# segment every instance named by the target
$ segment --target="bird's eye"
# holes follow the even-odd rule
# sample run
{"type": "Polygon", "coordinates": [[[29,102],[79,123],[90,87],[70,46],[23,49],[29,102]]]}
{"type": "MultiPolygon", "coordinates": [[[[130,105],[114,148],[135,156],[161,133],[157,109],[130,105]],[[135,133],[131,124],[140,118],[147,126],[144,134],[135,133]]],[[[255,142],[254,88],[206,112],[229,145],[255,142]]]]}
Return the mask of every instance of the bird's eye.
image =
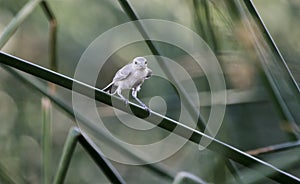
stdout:
{"type": "Polygon", "coordinates": [[[135,61],[134,64],[137,64],[137,61],[135,61]]]}
{"type": "Polygon", "coordinates": [[[145,64],[147,64],[147,61],[145,61],[145,64]]]}

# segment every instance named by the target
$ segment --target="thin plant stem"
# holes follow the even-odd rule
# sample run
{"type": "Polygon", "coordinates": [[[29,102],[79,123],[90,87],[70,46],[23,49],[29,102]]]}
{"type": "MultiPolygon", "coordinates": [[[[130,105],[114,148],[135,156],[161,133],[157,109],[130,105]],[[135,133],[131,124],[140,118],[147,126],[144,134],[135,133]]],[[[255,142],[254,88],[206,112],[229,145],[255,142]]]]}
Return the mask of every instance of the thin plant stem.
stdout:
{"type": "Polygon", "coordinates": [[[71,161],[71,159],[75,150],[80,133],[77,128],[71,128],[69,131],[66,142],[65,143],[62,154],[59,164],[54,180],[53,184],[63,184],[71,161]]]}
{"type": "Polygon", "coordinates": [[[17,14],[10,22],[5,28],[1,35],[0,36],[0,49],[2,49],[2,48],[16,31],[20,25],[32,12],[39,4],[42,0],[30,0],[17,14]]]}
{"type": "Polygon", "coordinates": [[[295,141],[297,142],[289,142],[280,144],[272,145],[260,148],[259,148],[252,150],[247,151],[248,154],[255,156],[263,155],[264,154],[269,154],[284,151],[300,147],[300,141],[295,141]]]}
{"type": "MultiPolygon", "coordinates": [[[[41,4],[42,9],[43,9],[46,16],[49,22],[49,55],[50,69],[54,71],[56,71],[58,70],[57,57],[57,21],[50,7],[46,1],[42,1],[41,4]]],[[[49,89],[53,95],[54,93],[55,95],[56,87],[56,86],[50,83],[49,84],[49,89]]]]}
{"type": "MultiPolygon", "coordinates": [[[[45,108],[43,108],[43,111],[50,112],[48,116],[48,121],[44,121],[43,126],[44,124],[43,133],[43,137],[44,143],[43,150],[44,166],[43,164],[44,178],[44,183],[48,183],[50,180],[51,156],[50,158],[51,152],[51,137],[52,139],[51,124],[52,124],[51,119],[52,105],[50,99],[46,97],[43,97],[42,100],[43,104],[46,104],[45,108]]],[[[55,17],[50,7],[47,2],[43,0],[40,4],[46,17],[47,17],[49,24],[49,47],[48,52],[50,65],[50,69],[54,71],[57,71],[57,56],[56,52],[57,26],[57,22],[55,17]]],[[[54,95],[56,91],[56,85],[53,84],[48,82],[48,89],[52,95],[54,95]]]]}
{"type": "Polygon", "coordinates": [[[80,143],[87,152],[94,160],[101,170],[107,177],[107,179],[111,181],[112,183],[121,184],[125,184],[124,180],[118,172],[113,166],[108,159],[106,159],[104,155],[102,153],[86,134],[83,134],[83,132],[77,128],[71,128],[68,135],[63,152],[56,176],[54,180],[54,184],[60,184],[64,183],[65,176],[66,176],[69,165],[71,161],[72,156],[75,150],[78,141],[80,143]]]}
{"type": "Polygon", "coordinates": [[[51,103],[49,99],[45,97],[43,97],[42,100],[42,110],[43,118],[42,125],[43,128],[42,133],[43,131],[42,140],[42,147],[43,153],[42,151],[43,165],[42,173],[43,183],[45,184],[49,183],[50,179],[50,172],[51,164],[50,166],[51,160],[51,116],[52,112],[51,103]]]}
{"type": "Polygon", "coordinates": [[[101,151],[94,143],[85,133],[81,131],[81,134],[79,135],[78,140],[79,142],[101,169],[110,181],[111,183],[118,184],[124,184],[126,183],[119,173],[118,172],[113,166],[110,162],[101,151]]]}
{"type": "Polygon", "coordinates": [[[208,0],[193,0],[193,6],[195,13],[195,23],[197,27],[197,29],[203,34],[201,34],[204,39],[210,46],[214,52],[215,53],[219,52],[218,51],[218,45],[217,41],[213,27],[210,10],[210,7],[207,1],[208,0]]]}

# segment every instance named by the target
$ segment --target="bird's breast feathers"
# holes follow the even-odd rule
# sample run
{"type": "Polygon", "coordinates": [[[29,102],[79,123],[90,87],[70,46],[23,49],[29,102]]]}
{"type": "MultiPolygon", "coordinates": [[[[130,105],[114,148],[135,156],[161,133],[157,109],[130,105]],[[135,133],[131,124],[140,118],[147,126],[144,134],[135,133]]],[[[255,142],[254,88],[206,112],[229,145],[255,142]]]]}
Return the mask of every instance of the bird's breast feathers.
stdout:
{"type": "Polygon", "coordinates": [[[128,77],[120,81],[116,81],[115,84],[115,85],[119,86],[124,89],[129,89],[134,88],[143,83],[145,79],[148,79],[151,75],[152,72],[149,75],[149,71],[151,71],[152,70],[146,69],[144,70],[136,70],[131,72],[130,75],[126,76],[128,77]]]}

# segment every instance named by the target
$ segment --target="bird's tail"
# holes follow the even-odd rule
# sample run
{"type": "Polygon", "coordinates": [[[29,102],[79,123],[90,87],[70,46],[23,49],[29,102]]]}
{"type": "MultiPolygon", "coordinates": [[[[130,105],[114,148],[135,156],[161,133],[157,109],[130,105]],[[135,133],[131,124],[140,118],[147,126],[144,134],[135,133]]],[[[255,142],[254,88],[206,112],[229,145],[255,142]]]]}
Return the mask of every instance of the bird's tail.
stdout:
{"type": "Polygon", "coordinates": [[[106,92],[109,91],[111,94],[112,85],[113,87],[114,82],[111,82],[111,83],[107,85],[107,86],[102,89],[102,90],[106,92]]]}

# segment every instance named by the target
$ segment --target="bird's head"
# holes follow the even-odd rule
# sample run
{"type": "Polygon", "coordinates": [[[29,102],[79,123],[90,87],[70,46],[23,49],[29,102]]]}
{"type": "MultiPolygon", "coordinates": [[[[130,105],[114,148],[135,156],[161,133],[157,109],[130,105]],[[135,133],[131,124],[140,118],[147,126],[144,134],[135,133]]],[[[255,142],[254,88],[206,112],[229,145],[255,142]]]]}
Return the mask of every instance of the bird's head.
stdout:
{"type": "Polygon", "coordinates": [[[142,57],[137,57],[135,58],[134,58],[132,63],[133,63],[134,68],[139,69],[143,69],[147,68],[147,62],[146,58],[142,57]]]}

